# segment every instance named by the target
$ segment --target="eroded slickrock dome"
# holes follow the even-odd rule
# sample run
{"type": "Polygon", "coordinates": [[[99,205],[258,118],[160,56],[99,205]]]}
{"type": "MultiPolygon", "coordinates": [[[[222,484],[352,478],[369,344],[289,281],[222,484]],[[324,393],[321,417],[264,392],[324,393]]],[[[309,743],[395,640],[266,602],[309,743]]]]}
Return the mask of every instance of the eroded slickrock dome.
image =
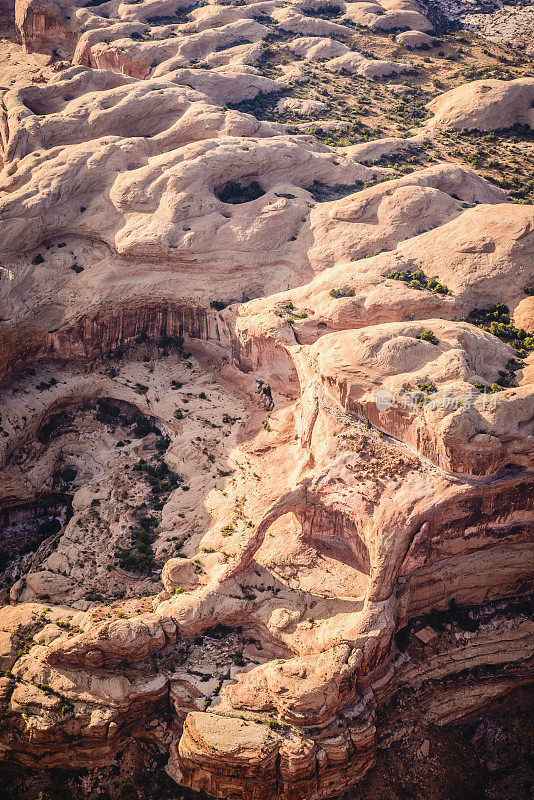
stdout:
{"type": "MultiPolygon", "coordinates": [[[[532,680],[532,542],[534,459],[534,287],[533,80],[528,52],[451,27],[443,8],[416,0],[208,2],[185,0],[19,0],[5,11],[0,119],[0,589],[0,752],[14,797],[48,798],[46,784],[60,767],[68,791],[76,771],[85,770],[78,797],[127,796],[151,800],[185,789],[231,800],[324,800],[342,795],[381,798],[372,786],[382,755],[401,741],[415,746],[414,775],[448,725],[479,715],[532,680]]],[[[427,771],[413,797],[451,800],[447,781],[431,790],[427,771]]],[[[459,756],[450,768],[468,797],[478,772],[462,769],[459,756]]],[[[521,797],[503,790],[496,765],[491,797],[521,797]]],[[[405,784],[392,787],[388,800],[409,796],[405,784]]],[[[515,747],[519,787],[524,749],[515,747]]]]}

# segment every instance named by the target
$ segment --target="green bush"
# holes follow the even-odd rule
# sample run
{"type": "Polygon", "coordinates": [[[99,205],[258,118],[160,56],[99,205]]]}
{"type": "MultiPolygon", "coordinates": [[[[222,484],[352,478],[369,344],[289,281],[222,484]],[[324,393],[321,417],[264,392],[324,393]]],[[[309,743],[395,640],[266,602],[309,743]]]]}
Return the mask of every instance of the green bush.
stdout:
{"type": "Polygon", "coordinates": [[[527,357],[528,353],[534,351],[534,336],[529,335],[524,329],[519,329],[510,323],[509,307],[501,303],[499,303],[487,309],[474,309],[465,321],[466,321],[490,333],[505,342],[511,345],[517,352],[519,357],[523,359],[527,357]]]}
{"type": "Polygon", "coordinates": [[[407,283],[411,288],[419,290],[425,289],[437,294],[446,295],[451,295],[452,293],[447,286],[441,283],[435,278],[428,279],[422,270],[414,271],[402,271],[398,272],[394,271],[388,274],[387,278],[401,281],[407,283]]]}
{"type": "Polygon", "coordinates": [[[439,341],[435,335],[432,330],[428,330],[423,331],[421,335],[417,337],[419,339],[423,341],[427,341],[435,345],[439,344],[439,341]]]}
{"type": "Polygon", "coordinates": [[[427,394],[437,393],[437,389],[434,383],[430,382],[426,382],[428,383],[421,383],[417,384],[417,388],[421,391],[427,394]]]}

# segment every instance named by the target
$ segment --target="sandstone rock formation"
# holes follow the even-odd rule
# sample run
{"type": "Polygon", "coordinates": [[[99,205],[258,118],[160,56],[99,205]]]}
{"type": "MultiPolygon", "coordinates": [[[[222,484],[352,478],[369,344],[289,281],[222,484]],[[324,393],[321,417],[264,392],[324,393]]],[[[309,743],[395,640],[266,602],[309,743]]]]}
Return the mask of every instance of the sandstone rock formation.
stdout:
{"type": "Polygon", "coordinates": [[[148,0],[142,3],[23,0],[7,18],[9,41],[0,119],[0,594],[0,756],[22,770],[103,769],[134,745],[153,748],[174,784],[231,800],[325,800],[353,790],[373,767],[378,751],[428,725],[444,726],[464,719],[531,682],[534,630],[527,614],[532,591],[534,447],[534,207],[513,183],[498,180],[484,147],[509,154],[514,175],[529,157],[534,82],[519,65],[511,80],[484,77],[441,90],[425,72],[425,89],[410,89],[411,76],[442,63],[434,51],[455,41],[413,0],[326,4],[320,0],[272,0],[227,4],[148,0]],[[439,150],[449,133],[466,129],[470,159],[459,158],[460,133],[448,159],[439,150]]]}
{"type": "Polygon", "coordinates": [[[467,128],[475,128],[481,130],[491,130],[507,128],[517,124],[526,125],[534,129],[534,77],[507,82],[492,80],[475,81],[445,93],[429,103],[428,108],[434,115],[428,124],[433,127],[445,127],[454,129],[467,128]]]}

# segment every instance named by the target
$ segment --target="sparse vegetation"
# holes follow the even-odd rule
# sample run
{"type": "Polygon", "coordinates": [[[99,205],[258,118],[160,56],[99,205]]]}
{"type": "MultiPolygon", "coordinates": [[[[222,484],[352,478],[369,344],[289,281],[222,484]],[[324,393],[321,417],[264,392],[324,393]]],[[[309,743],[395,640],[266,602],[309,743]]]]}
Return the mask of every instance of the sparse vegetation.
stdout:
{"type": "Polygon", "coordinates": [[[492,334],[503,341],[509,344],[516,350],[519,357],[523,359],[527,357],[528,353],[534,351],[534,336],[529,334],[523,329],[519,329],[510,323],[510,315],[508,307],[505,304],[499,303],[487,309],[474,309],[467,318],[466,321],[492,334]]]}
{"type": "Polygon", "coordinates": [[[425,289],[436,294],[447,295],[451,295],[452,293],[447,286],[441,283],[435,278],[428,279],[422,270],[418,270],[412,271],[406,270],[404,271],[394,271],[387,274],[387,278],[401,281],[408,284],[409,287],[417,290],[421,290],[425,289]]]}
{"type": "Polygon", "coordinates": [[[439,341],[432,330],[427,329],[422,332],[417,338],[423,341],[429,342],[435,345],[439,344],[439,341]]]}
{"type": "Polygon", "coordinates": [[[340,289],[331,289],[329,293],[330,296],[336,299],[355,296],[355,289],[348,287],[340,289]]]}
{"type": "Polygon", "coordinates": [[[432,394],[437,392],[437,386],[432,382],[423,382],[418,384],[417,383],[417,388],[422,392],[426,394],[432,394]]]}
{"type": "MultiPolygon", "coordinates": [[[[85,772],[68,781],[55,769],[53,791],[39,777],[28,794],[162,800],[190,795],[177,784],[160,786],[158,777],[177,743],[187,710],[209,708],[214,726],[236,725],[260,742],[281,792],[285,760],[302,747],[312,786],[330,750],[358,757],[357,778],[373,755],[372,728],[396,708],[404,725],[419,717],[435,680],[451,714],[458,688],[467,714],[459,683],[463,672],[475,683],[478,668],[458,657],[458,669],[425,680],[405,703],[411,677],[425,675],[423,655],[456,656],[479,625],[479,611],[439,597],[442,589],[463,598],[462,553],[495,541],[496,566],[486,570],[494,585],[503,543],[520,541],[529,467],[520,440],[527,435],[524,395],[523,360],[534,351],[534,334],[512,324],[528,317],[500,304],[468,313],[473,292],[504,264],[508,233],[492,248],[484,214],[526,214],[525,208],[490,205],[504,198],[474,176],[441,164],[468,165],[518,203],[534,202],[534,133],[524,125],[506,131],[444,130],[413,136],[429,116],[428,101],[467,80],[529,74],[527,53],[486,41],[467,31],[443,30],[420,50],[403,45],[396,32],[354,23],[336,0],[287,6],[313,34],[285,30],[280,8],[234,10],[249,0],[222,0],[197,14],[204,1],[179,9],[126,0],[126,12],[88,0],[82,27],[94,28],[102,62],[122,75],[91,96],[86,120],[82,82],[67,73],[55,106],[52,73],[68,67],[59,44],[46,68],[21,71],[34,85],[21,123],[44,134],[23,138],[20,163],[6,164],[4,182],[41,214],[18,256],[0,266],[0,283],[20,330],[7,334],[6,368],[19,357],[36,359],[36,370],[21,369],[3,401],[0,434],[10,472],[6,493],[21,498],[9,536],[28,530],[32,513],[39,550],[25,552],[8,575],[18,607],[9,622],[48,599],[54,604],[13,640],[18,664],[4,674],[3,724],[18,760],[32,765],[32,741],[45,766],[71,754],[91,759],[91,733],[117,781],[101,787],[85,772]],[[169,598],[179,630],[158,614],[168,641],[138,661],[104,659],[91,640],[95,625],[112,625],[121,635],[145,620],[150,630],[153,608],[169,598]],[[410,613],[410,576],[422,566],[441,586],[415,595],[415,606],[428,612],[396,633],[395,643],[410,655],[394,664],[400,678],[368,704],[368,668],[389,677],[386,623],[410,613]],[[373,62],[404,61],[409,72],[375,77],[325,65],[339,42],[373,62]],[[380,597],[391,597],[360,657],[343,645],[357,618],[364,621],[379,569],[380,597]],[[52,154],[57,187],[40,206],[16,171],[45,175],[49,134],[76,143],[64,162],[63,140],[52,154]],[[281,90],[226,106],[224,96],[241,90],[252,54],[251,91],[259,75],[280,79],[281,90]],[[96,149],[106,144],[106,180],[87,167],[75,127],[82,122],[96,149]],[[62,188],[60,164],[72,167],[77,152],[83,174],[80,186],[62,188]],[[321,706],[338,688],[340,673],[348,705],[332,717],[321,706]],[[432,492],[436,481],[453,513],[440,525],[432,492]],[[450,266],[440,266],[463,223],[469,232],[450,266]],[[441,552],[459,564],[451,584],[435,566],[441,552]],[[143,116],[121,127],[119,117],[131,94],[143,116]],[[44,655],[59,616],[52,654],[67,641],[65,666],[44,655]],[[54,495],[46,507],[23,503],[30,492],[54,495]],[[149,65],[173,80],[136,81],[149,65]],[[512,432],[501,434],[507,403],[514,400],[512,432]],[[390,525],[409,516],[402,548],[390,525]],[[249,692],[258,711],[231,712],[249,692]],[[513,514],[498,516],[500,483],[513,514]],[[469,241],[479,217],[486,247],[469,241]],[[452,434],[438,409],[455,407],[452,434]],[[131,703],[116,702],[104,693],[128,690],[131,703]],[[220,624],[194,635],[214,620],[242,622],[243,629],[220,624]],[[101,36],[122,15],[124,31],[101,36]],[[405,566],[390,572],[391,547],[405,566]],[[65,103],[72,135],[58,123],[65,103]],[[72,673],[85,693],[65,688],[72,673]],[[194,355],[184,351],[184,337],[195,341],[194,355]],[[318,35],[331,27],[333,44],[318,35]],[[136,747],[151,750],[144,764],[136,747]],[[325,58],[307,53],[318,44],[325,58]],[[416,171],[437,164],[423,179],[416,171]],[[346,30],[320,21],[338,19],[346,30]],[[223,166],[235,147],[235,163],[223,166]]],[[[499,276],[508,303],[534,294],[529,275],[527,227],[516,224],[514,259],[499,276]]],[[[514,656],[513,664],[492,664],[492,687],[521,681],[526,665],[514,656]]],[[[189,783],[211,787],[209,772],[220,756],[215,745],[189,783]]],[[[217,791],[240,794],[239,774],[221,765],[217,791]]],[[[427,777],[439,767],[432,725],[432,758],[416,758],[427,777]]],[[[511,592],[523,589],[512,562],[501,578],[511,592]]],[[[492,584],[495,608],[507,604],[492,584]]],[[[168,771],[180,779],[174,755],[168,771]]]]}

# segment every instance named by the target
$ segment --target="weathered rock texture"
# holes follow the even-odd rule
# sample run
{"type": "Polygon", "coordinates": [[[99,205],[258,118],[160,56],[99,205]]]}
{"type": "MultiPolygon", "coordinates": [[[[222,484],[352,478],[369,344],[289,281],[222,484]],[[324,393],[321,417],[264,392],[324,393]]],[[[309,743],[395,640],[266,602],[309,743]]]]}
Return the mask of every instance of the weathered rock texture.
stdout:
{"type": "Polygon", "coordinates": [[[232,800],[320,800],[351,790],[373,765],[377,747],[411,732],[419,719],[439,726],[461,719],[531,680],[534,631],[526,613],[532,586],[534,475],[534,209],[464,164],[434,157],[416,169],[392,169],[392,156],[410,157],[435,132],[534,128],[534,79],[476,79],[419,104],[418,133],[330,143],[323,130],[342,135],[347,123],[335,116],[329,129],[294,128],[295,120],[333,113],[329,92],[307,98],[302,82],[315,65],[363,94],[388,79],[400,98],[414,68],[400,48],[433,48],[433,22],[413,0],[325,4],[317,0],[196,5],[156,0],[138,3],[23,0],[15,6],[21,64],[39,63],[39,73],[10,78],[1,107],[0,240],[0,506],[2,575],[0,621],[0,756],[11,764],[49,769],[104,766],[133,741],[147,742],[168,756],[167,773],[179,784],[232,800]],[[362,29],[391,48],[386,59],[361,51],[362,29]],[[396,702],[396,728],[381,730],[381,712],[396,702]]]}

